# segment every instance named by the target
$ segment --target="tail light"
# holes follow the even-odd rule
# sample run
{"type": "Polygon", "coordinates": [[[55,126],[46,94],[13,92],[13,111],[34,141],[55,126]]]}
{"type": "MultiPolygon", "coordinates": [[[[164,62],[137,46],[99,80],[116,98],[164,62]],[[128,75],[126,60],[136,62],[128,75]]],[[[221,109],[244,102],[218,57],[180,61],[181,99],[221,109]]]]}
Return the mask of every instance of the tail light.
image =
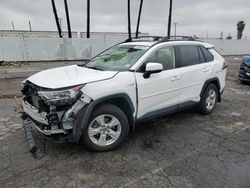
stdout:
{"type": "Polygon", "coordinates": [[[223,64],[223,69],[229,68],[228,67],[229,65],[228,61],[225,60],[223,64]]]}

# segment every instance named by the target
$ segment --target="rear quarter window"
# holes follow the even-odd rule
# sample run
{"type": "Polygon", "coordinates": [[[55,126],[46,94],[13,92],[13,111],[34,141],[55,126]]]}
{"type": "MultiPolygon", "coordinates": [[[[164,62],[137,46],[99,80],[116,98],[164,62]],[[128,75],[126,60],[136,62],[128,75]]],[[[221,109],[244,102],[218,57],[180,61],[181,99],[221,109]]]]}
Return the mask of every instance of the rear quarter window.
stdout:
{"type": "Polygon", "coordinates": [[[206,62],[210,62],[214,60],[214,56],[210,53],[212,52],[209,52],[209,50],[202,46],[200,46],[200,48],[204,56],[205,56],[206,62]]]}

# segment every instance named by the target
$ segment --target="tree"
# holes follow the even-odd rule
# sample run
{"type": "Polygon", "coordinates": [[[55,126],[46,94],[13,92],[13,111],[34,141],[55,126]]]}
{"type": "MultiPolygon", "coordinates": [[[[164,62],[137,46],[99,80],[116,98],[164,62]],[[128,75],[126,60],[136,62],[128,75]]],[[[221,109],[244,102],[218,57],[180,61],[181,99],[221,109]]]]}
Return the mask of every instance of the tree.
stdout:
{"type": "Polygon", "coordinates": [[[72,38],[71,27],[69,15],[68,7],[67,0],[64,0],[65,9],[67,22],[68,32],[68,37],[71,38],[72,38]]]}
{"type": "Polygon", "coordinates": [[[131,38],[131,23],[130,10],[130,0],[127,0],[127,9],[128,23],[128,38],[131,38]]]}
{"type": "Polygon", "coordinates": [[[172,0],[170,0],[169,14],[168,23],[168,38],[170,38],[171,34],[171,29],[172,15],[172,0]]]}
{"type": "Polygon", "coordinates": [[[237,38],[238,40],[242,39],[243,33],[245,26],[246,25],[244,21],[239,21],[237,24],[237,29],[238,33],[237,34],[237,38]]]}
{"type": "Polygon", "coordinates": [[[56,6],[54,0],[51,0],[52,4],[52,6],[54,14],[57,27],[58,31],[59,37],[62,38],[62,33],[61,28],[59,23],[59,19],[57,13],[56,6]]]}
{"type": "Polygon", "coordinates": [[[143,0],[141,0],[140,3],[139,11],[137,23],[136,33],[136,37],[137,39],[139,34],[139,30],[141,15],[143,3],[143,0]]]}

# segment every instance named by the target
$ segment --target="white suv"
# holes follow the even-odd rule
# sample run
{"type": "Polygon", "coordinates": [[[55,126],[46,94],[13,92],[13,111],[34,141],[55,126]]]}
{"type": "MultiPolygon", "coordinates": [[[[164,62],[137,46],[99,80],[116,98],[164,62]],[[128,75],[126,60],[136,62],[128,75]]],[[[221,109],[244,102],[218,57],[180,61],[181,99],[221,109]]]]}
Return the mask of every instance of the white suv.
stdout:
{"type": "Polygon", "coordinates": [[[136,122],[182,110],[188,107],[196,106],[202,114],[209,114],[215,109],[216,103],[221,101],[221,95],[225,86],[225,79],[227,64],[221,55],[216,52],[213,45],[187,38],[180,40],[172,40],[161,37],[144,37],[136,39],[131,39],[114,46],[95,57],[86,64],[69,66],[47,70],[36,74],[24,81],[23,94],[23,107],[24,111],[23,120],[25,125],[31,125],[47,136],[59,141],[68,141],[76,143],[82,140],[89,149],[97,151],[105,151],[114,149],[124,141],[130,130],[134,128],[136,122]]]}

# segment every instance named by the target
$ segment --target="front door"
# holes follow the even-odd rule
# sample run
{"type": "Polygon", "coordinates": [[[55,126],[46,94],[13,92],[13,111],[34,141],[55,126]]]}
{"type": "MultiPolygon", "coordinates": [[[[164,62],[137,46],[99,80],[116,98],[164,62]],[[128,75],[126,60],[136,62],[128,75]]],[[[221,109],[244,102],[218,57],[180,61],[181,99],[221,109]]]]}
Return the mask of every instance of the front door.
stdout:
{"type": "Polygon", "coordinates": [[[174,108],[170,110],[176,110],[179,99],[180,93],[180,75],[178,69],[175,69],[175,54],[174,47],[162,47],[153,52],[146,61],[144,65],[150,62],[157,63],[161,63],[163,66],[163,71],[159,73],[152,74],[149,78],[143,78],[143,68],[140,72],[136,72],[135,75],[137,81],[138,93],[138,111],[137,118],[139,119],[142,117],[149,115],[154,112],[159,110],[163,110],[167,108],[174,108]]]}

